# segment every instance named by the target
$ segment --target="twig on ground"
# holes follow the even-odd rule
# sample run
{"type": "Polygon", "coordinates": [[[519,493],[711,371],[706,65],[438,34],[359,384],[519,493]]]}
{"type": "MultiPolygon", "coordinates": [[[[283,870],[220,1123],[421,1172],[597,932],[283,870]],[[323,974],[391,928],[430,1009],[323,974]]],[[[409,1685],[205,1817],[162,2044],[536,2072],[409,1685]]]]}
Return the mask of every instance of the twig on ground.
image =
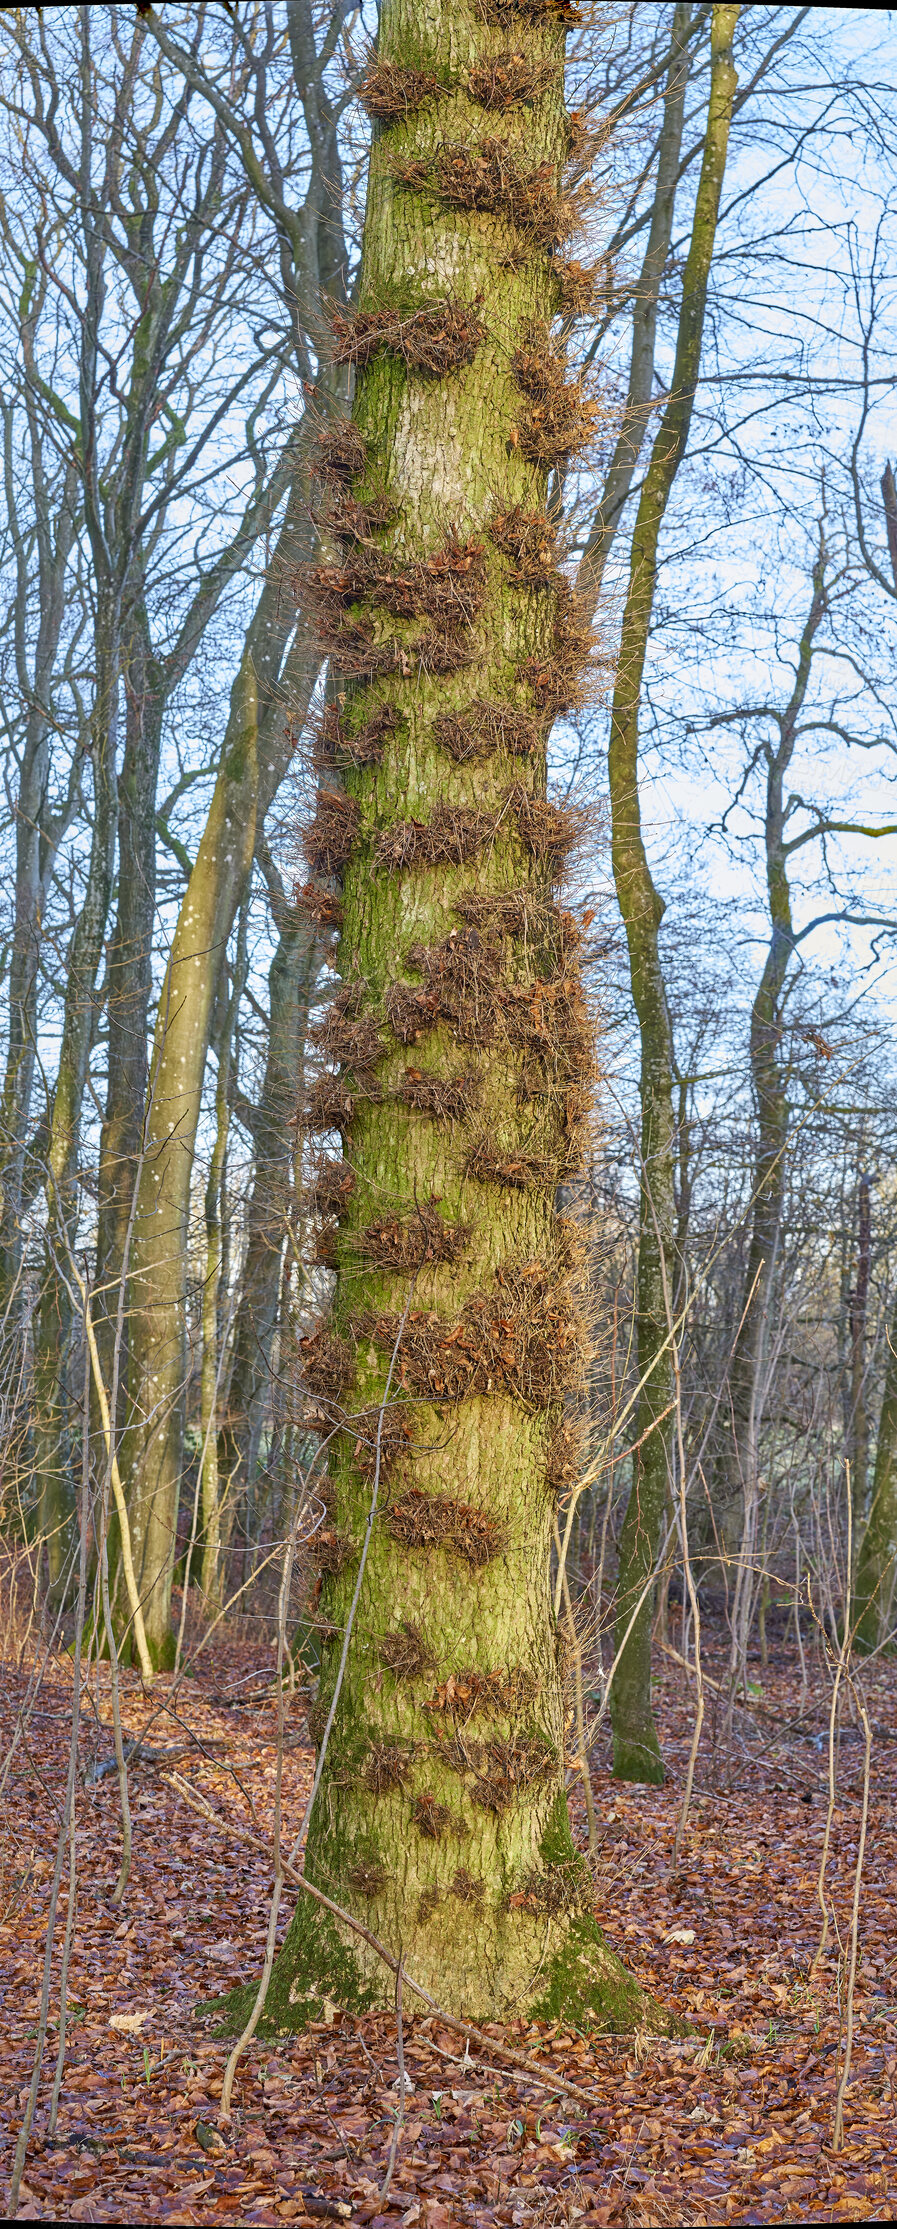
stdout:
{"type": "MultiPolygon", "coordinates": [[[[425,1987],[416,1981],[403,1966],[403,1985],[423,2000],[445,2027],[470,2041],[487,2059],[496,2058],[542,2082],[548,2090],[557,2090],[574,2097],[594,2111],[596,2100],[578,2084],[503,2044],[476,2027],[445,2011],[425,1987]]],[[[286,1880],[310,1896],[334,1917],[368,1944],[392,1973],[397,1973],[399,1962],[382,1942],[359,1920],[316,1887],[287,1860],[283,1860],[283,1869],[286,1880]]],[[[180,1799],[227,1834],[262,1855],[267,1855],[264,1844],[244,1829],[234,1826],[175,1775],[161,1774],[161,1778],[180,1799]]]]}
{"type": "Polygon", "coordinates": [[[850,1954],[846,2006],[846,2035],[844,2061],[836,2097],[832,2143],[834,2151],[841,2151],[843,2144],[843,2108],[850,2076],[853,2040],[853,2012],[858,1952],[859,1906],[869,1803],[872,1736],[870,1722],[864,1705],[859,1705],[865,1740],[862,1810],[854,1882],[850,1932],[850,1954]]]}
{"type": "Polygon", "coordinates": [[[398,2082],[399,2095],[390,2146],[387,2170],[379,2196],[380,2205],[384,2204],[388,2196],[395,2168],[399,2140],[404,2122],[406,2081],[405,2076],[402,2007],[403,1958],[400,1952],[396,1977],[395,2002],[396,2007],[398,2082]]]}

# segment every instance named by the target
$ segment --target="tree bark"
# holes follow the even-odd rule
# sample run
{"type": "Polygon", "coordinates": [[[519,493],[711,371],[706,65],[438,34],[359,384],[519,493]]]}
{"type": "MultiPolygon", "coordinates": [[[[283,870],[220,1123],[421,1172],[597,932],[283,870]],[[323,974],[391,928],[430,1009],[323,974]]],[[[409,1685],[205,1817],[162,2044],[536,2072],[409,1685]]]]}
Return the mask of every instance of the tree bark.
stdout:
{"type": "MultiPolygon", "coordinates": [[[[560,630],[575,625],[569,589],[550,565],[527,577],[520,536],[544,545],[547,460],[537,414],[564,371],[548,334],[556,299],[550,262],[507,201],[512,164],[551,193],[564,158],[563,29],[557,13],[516,17],[513,34],[540,90],[485,126],[470,77],[500,52],[500,30],[451,0],[389,0],[381,13],[377,85],[407,90],[371,149],[358,319],[342,320],[340,346],[359,362],[353,497],[345,496],[346,597],[337,567],[316,574],[337,678],[339,721],[326,730],[346,786],[323,806],[307,842],[313,868],[344,871],[340,994],[322,1038],[340,1072],[313,1090],[308,1126],[344,1135],[345,1158],[321,1171],[322,1198],[339,1212],[335,1321],[306,1344],[306,1379],[332,1443],[327,1522],[310,1546],[322,1569],[319,1732],[333,1719],[306,1855],[307,1876],[363,1918],[450,2010],[483,2017],[528,2013],[627,2028],[652,2012],[595,1927],[565,1807],[560,1643],[549,1592],[552,1446],[582,1366],[568,1237],[552,1206],[591,1069],[590,1034],[564,922],[534,825],[561,830],[545,803],[546,733],[561,684],[560,630]],[[456,169],[440,161],[443,139],[475,148],[488,130],[502,134],[501,190],[475,213],[452,204],[456,169]],[[357,553],[352,519],[386,487],[396,516],[357,553]],[[451,88],[435,110],[406,75],[422,57],[451,88]],[[368,351],[365,317],[386,315],[368,351]],[[349,828],[349,856],[330,837],[349,828]]],[[[302,2026],[330,2000],[355,2009],[392,2001],[392,1980],[369,1951],[300,1902],[273,1970],[266,2017],[278,2028],[302,2026]]]]}
{"type": "Polygon", "coordinates": [[[183,1434],[183,1399],[187,1374],[185,1314],[186,1242],[193,1156],[215,995],[226,947],[252,864],[257,828],[282,777],[289,754],[287,709],[302,723],[319,662],[287,615],[283,579],[310,550],[306,484],[297,459],[296,476],[268,581],[262,591],[236,676],[212,803],[176,928],[159,1004],[150,1069],[150,1095],[136,1198],[129,1283],[128,1406],[121,1465],[128,1498],[135,1561],[151,1651],[160,1664],[171,1654],[170,1605],[183,1434]]]}
{"type": "Polygon", "coordinates": [[[897,1304],[886,1332],[887,1349],[884,1386],[874,1466],[870,1513],[856,1563],[852,1610],[855,1645],[865,1654],[877,1648],[891,1631],[897,1582],[897,1304]]]}
{"type": "MultiPolygon", "coordinates": [[[[730,1406],[724,1463],[728,1511],[740,1510],[738,1563],[731,1608],[732,1663],[743,1670],[754,1587],[755,1549],[760,1496],[759,1453],[770,1308],[778,1259],[785,1194],[789,1106],[781,1049],[786,982],[795,950],[789,875],[789,858],[803,838],[787,836],[787,821],[793,806],[786,789],[811,673],[816,635],[827,610],[825,526],[820,521],[819,546],[813,572],[811,599],[800,641],[793,690],[783,713],[764,712],[778,724],[778,738],[761,746],[766,765],[764,840],[770,936],[763,970],[752,1006],[749,1047],[755,1118],[750,1236],[730,1367],[730,1406]]],[[[732,1518],[723,1511],[723,1535],[732,1538],[732,1518]]]]}
{"type": "Polygon", "coordinates": [[[866,1347],[871,1258],[870,1182],[867,1175],[860,1173],[857,1185],[857,1239],[856,1278],[848,1298],[848,1317],[850,1352],[850,1400],[848,1442],[851,1452],[851,1470],[850,1483],[855,1553],[865,1519],[868,1476],[869,1430],[866,1396],[866,1347]]]}
{"type": "Polygon", "coordinates": [[[265,1069],[258,1104],[250,1108],[238,1097],[235,1111],[252,1136],[254,1152],[253,1178],[247,1218],[248,1237],[233,1339],[232,1362],[218,1444],[218,1472],[223,1500],[221,1519],[222,1542],[227,1543],[236,1509],[255,1482],[265,1421],[271,1407],[271,1374],[282,1286],[283,1249],[290,1216],[294,1143],[290,1128],[299,1105],[309,1006],[321,962],[317,942],[303,916],[285,900],[282,888],[272,893],[279,936],[268,975],[269,1023],[265,1069]]]}
{"type": "Polygon", "coordinates": [[[611,1700],[616,1775],[649,1783],[663,1780],[663,1766],[651,1706],[651,1635],[654,1596],[653,1575],[670,1483],[672,1452],[671,1411],[673,1391],[668,1341],[670,1303],[676,1282],[673,1258],[675,1129],[673,1095],[675,1076],[672,1031],[658,938],[664,905],[654,883],[643,839],[639,790],[639,709],[654,599],[659,538],[665,511],[686,447],[700,365],[705,311],[736,80],[731,48],[738,7],[715,6],[711,26],[711,77],[705,146],[683,286],[672,387],[644,479],[633,536],[609,749],[613,873],[626,934],[633,999],[639,1022],[641,1061],[640,1205],[637,1304],[639,1399],[632,1485],[620,1542],[616,1618],[618,1659],[611,1700]]]}

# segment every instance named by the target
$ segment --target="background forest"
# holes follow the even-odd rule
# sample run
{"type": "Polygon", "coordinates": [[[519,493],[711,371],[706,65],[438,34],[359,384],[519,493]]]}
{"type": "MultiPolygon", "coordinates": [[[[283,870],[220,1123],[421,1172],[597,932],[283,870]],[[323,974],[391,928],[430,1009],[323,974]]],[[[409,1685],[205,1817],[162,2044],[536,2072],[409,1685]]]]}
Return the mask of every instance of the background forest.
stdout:
{"type": "MultiPolygon", "coordinates": [[[[569,1654],[568,1780],[593,1859],[601,1847],[593,1779],[609,1758],[616,1781],[660,1789],[670,1765],[655,1700],[664,1675],[682,1676],[690,1730],[672,1743],[686,1794],[672,1844],[675,1877],[694,1785],[734,1786],[751,1739],[750,1698],[793,1650],[801,1711],[835,1684],[872,1740],[851,1664],[882,1675],[897,1627],[897,1227],[892,846],[897,835],[897,437],[893,434],[897,59],[887,11],[668,4],[548,9],[482,1],[489,25],[558,17],[567,27],[568,191],[581,213],[558,315],[572,385],[531,395],[508,442],[548,468],[544,547],[514,546],[517,583],[561,578],[571,668],[593,629],[583,685],[556,666],[533,687],[550,732],[547,794],[575,837],[564,900],[599,1041],[585,1162],[556,1168],[551,1193],[581,1252],[588,1327],[587,1387],[557,1434],[551,1588],[569,1654]]],[[[112,1673],[118,1779],[129,1819],[117,1676],[184,1674],[218,1646],[265,1650],[308,1703],[329,1629],[319,1598],[342,1553],[322,1475],[333,1417],[320,1400],[345,1198],[319,1154],[352,1120],[345,1082],[365,1029],[336,972],[346,816],[330,771],[353,760],[323,616],[344,544],[389,528],[389,503],[354,505],[332,435],[354,406],[368,153],[429,94],[376,76],[377,11],[338,0],[189,1],[177,9],[5,10],[0,28],[0,343],[4,510],[0,550],[0,711],[4,771],[0,945],[6,1019],[0,1109],[0,1487],[10,1649],[65,1650],[86,1619],[112,1673]]],[[[485,1133],[465,1165],[469,1181],[544,1191],[545,1163],[508,1159],[485,1133]]],[[[512,50],[469,93],[489,134],[527,94],[512,50]]]]}
{"type": "MultiPolygon", "coordinates": [[[[296,902],[315,780],[305,739],[322,671],[285,582],[314,547],[309,482],[327,304],[352,297],[367,119],[356,95],[368,33],[362,11],[318,16],[296,4],[285,11],[191,9],[166,29],[112,9],[4,24],[4,477],[2,684],[7,852],[2,947],[8,1019],[2,1105],[3,1433],[6,1525],[45,1546],[38,1584],[61,1602],[71,1568],[88,1292],[107,1386],[116,1375],[126,1493],[145,1455],[133,1411],[162,1415],[177,1486],[178,1568],[209,1601],[263,1609],[265,1559],[289,1527],[297,1474],[308,1459],[298,1349],[326,1294],[326,1244],[308,1209],[296,1111],[330,974],[332,939],[296,902]],[[152,1226],[164,1162],[167,1210],[152,1226]]],[[[664,910],[656,948],[675,1124],[671,1153],[684,1452],[697,1546],[737,1556],[746,1484],[751,1549],[789,1582],[811,1568],[840,1599],[848,1464],[857,1538],[891,1468],[894,1239],[890,845],[893,829],[896,508],[888,459],[893,241],[890,56],[880,14],[751,8],[735,27],[738,79],[690,432],[666,501],[639,707],[638,796],[648,868],[664,910]],[[763,1336],[738,1345],[761,1257],[763,1336]]],[[[571,37],[571,101],[602,127],[591,162],[607,249],[597,296],[574,328],[576,363],[597,373],[601,406],[590,453],[555,482],[568,566],[615,658],[640,490],[675,357],[707,99],[709,10],[638,7],[571,37]]],[[[606,804],[610,696],[599,671],[588,701],[553,731],[554,789],[593,808],[575,868],[602,1031],[602,1078],[587,1200],[595,1321],[591,1484],[576,1509],[589,1577],[602,1538],[610,1572],[629,1487],[640,1190],[639,1040],[606,804]]]]}

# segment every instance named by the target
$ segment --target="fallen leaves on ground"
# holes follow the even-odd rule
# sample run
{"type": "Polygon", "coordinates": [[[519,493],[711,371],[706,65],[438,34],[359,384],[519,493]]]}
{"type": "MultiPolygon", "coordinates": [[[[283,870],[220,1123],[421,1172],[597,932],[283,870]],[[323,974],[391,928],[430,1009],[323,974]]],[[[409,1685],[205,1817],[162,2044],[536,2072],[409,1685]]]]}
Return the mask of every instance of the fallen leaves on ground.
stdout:
{"type": "MultiPolygon", "coordinates": [[[[349,2220],[381,2229],[489,2229],[489,2225],[758,2223],[894,2218],[897,2213],[893,2083],[897,2070],[897,1950],[893,1938],[897,1667],[877,1664],[866,1680],[876,1724],[852,2074],[841,2153],[831,2150],[847,1937],[860,1811],[860,1741],[843,1728],[829,1879],[837,1928],[815,1975],[810,1970],[820,1931],[816,1883],[826,1807],[826,1695],[801,1707],[794,1660],[781,1646],[752,1707],[740,1710],[732,1788],[698,1788],[676,1880],[668,1873],[692,1718],[678,1670],[664,1673],[657,1709],[670,1778],[661,1790],[614,1783],[605,1765],[593,1775],[601,1845],[598,1918],[644,1985],[699,2032],[677,2042],[596,2040],[561,2027],[515,2025],[509,2039],[589,2091],[589,2110],[502,2067],[472,2059],[439,2020],[406,2022],[406,2111],[389,2198],[380,2200],[398,2101],[394,2021],[384,2015],[317,2026],[301,2037],[253,2045],[238,2070],[231,2124],[218,2123],[226,2050],[194,2008],[260,1967],[271,1884],[266,1857],[195,1817],[166,1772],[166,1744],[178,1755],[178,1777],[235,1827],[269,1834],[276,1764],[271,1659],[232,1640],[205,1660],[201,1677],[143,1696],[135,1676],[125,1677],[125,1732],[148,1743],[130,1763],[135,1858],[122,1909],[111,1906],[121,1848],[116,1775],[99,1770],[111,1751],[108,1673],[92,1671],[84,1721],[77,1817],[77,1895],[61,2105],[54,2139],[48,2137],[49,2098],[58,2046],[58,1971],[65,1897],[61,1898],[43,2083],[22,2186],[20,2218],[84,2222],[261,2223],[349,2220]]],[[[70,1685],[57,1666],[33,1697],[24,1675],[6,1671],[3,1736],[11,1741],[21,1705],[28,1715],[6,1788],[0,1890],[4,1919],[2,2144],[10,2161],[31,2077],[47,1909],[70,1726],[70,1685]]],[[[285,1817],[299,1817],[311,1770],[301,1693],[287,1700],[285,1817]]],[[[722,1779],[712,1716],[698,1771],[722,1779]]]]}

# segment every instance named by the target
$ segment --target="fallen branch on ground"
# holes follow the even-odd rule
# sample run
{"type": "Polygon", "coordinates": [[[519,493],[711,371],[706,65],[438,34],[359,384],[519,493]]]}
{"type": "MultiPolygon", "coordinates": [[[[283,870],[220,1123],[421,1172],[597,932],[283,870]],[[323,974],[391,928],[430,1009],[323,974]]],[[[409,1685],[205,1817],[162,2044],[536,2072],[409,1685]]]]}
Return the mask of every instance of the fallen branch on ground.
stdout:
{"type": "MultiPolygon", "coordinates": [[[[581,2087],[555,2071],[497,2041],[477,2027],[447,2013],[424,1987],[415,1981],[403,1964],[402,1971],[403,1985],[424,2001],[442,2024],[474,2045],[487,2059],[496,2058],[541,2082],[546,2089],[560,2091],[594,2111],[597,2100],[581,2087]]],[[[369,1945],[393,1974],[397,1975],[400,1962],[366,1926],[315,1886],[284,1859],[282,1866],[284,1877],[311,1897],[369,1945]]],[[[254,1836],[224,1820],[195,1790],[188,1790],[177,1775],[162,1773],[161,1777],[179,1798],[221,1829],[261,1855],[267,1855],[264,1844],[254,1836]]]]}

